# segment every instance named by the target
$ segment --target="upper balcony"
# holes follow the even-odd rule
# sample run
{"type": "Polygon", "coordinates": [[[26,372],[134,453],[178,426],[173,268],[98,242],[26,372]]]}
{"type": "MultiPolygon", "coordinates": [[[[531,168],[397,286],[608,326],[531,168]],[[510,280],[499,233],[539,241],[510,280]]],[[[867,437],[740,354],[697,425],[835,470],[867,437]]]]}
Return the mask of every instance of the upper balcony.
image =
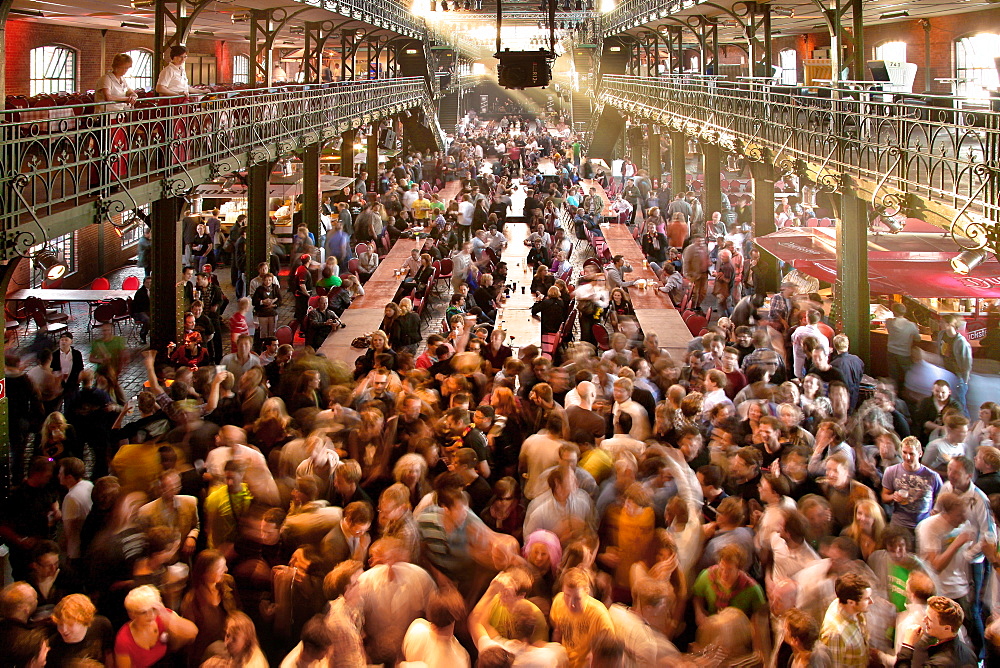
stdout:
{"type": "Polygon", "coordinates": [[[839,190],[847,178],[877,206],[886,197],[899,198],[909,213],[946,227],[956,220],[957,229],[972,233],[967,224],[979,220],[1000,221],[1000,203],[997,196],[1000,179],[1000,110],[995,99],[992,108],[962,108],[968,102],[954,96],[891,94],[847,84],[809,89],[777,86],[752,80],[730,81],[716,77],[685,74],[649,78],[619,75],[603,76],[599,99],[634,118],[641,118],[699,141],[719,144],[724,150],[741,154],[751,162],[770,162],[779,173],[796,173],[820,189],[839,190]]]}
{"type": "Polygon", "coordinates": [[[0,223],[6,240],[0,253],[5,261],[43,241],[45,234],[56,235],[80,226],[80,219],[101,220],[137,207],[163,195],[179,196],[210,178],[244,171],[248,165],[275,160],[309,144],[319,143],[344,131],[419,106],[432,115],[428,86],[424,76],[237,90],[222,87],[199,99],[149,97],[140,100],[131,108],[117,112],[79,97],[57,105],[29,107],[25,104],[0,112],[0,130],[4,140],[0,152],[0,223]]]}

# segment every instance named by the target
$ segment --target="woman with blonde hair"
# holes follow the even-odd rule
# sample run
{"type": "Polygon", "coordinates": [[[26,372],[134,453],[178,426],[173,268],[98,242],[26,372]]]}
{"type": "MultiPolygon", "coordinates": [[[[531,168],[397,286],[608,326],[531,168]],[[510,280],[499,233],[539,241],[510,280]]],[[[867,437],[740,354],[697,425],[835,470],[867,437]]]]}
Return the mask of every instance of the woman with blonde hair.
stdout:
{"type": "Polygon", "coordinates": [[[38,444],[37,453],[50,459],[57,459],[64,456],[82,456],[82,450],[79,446],[74,427],[69,424],[63,413],[56,411],[49,414],[43,422],[40,432],[40,438],[38,444]]]}
{"type": "Polygon", "coordinates": [[[408,490],[411,507],[416,508],[422,498],[433,489],[427,481],[428,465],[426,458],[416,453],[409,453],[402,456],[395,464],[392,471],[395,482],[404,485],[408,490]]]}
{"type": "Polygon", "coordinates": [[[869,498],[864,498],[856,501],[854,511],[854,521],[842,530],[841,535],[851,538],[859,547],[863,557],[866,561],[872,553],[883,548],[882,535],[886,525],[885,515],[879,503],[869,498]]]}
{"type": "Polygon", "coordinates": [[[198,634],[198,627],[191,621],[164,607],[158,590],[149,584],[133,588],[125,597],[124,606],[128,614],[130,621],[121,627],[116,637],[114,653],[117,668],[149,668],[159,664],[171,652],[175,652],[190,644],[198,634]]]}
{"type": "Polygon", "coordinates": [[[247,429],[248,440],[261,449],[265,456],[276,447],[284,444],[300,436],[299,432],[294,427],[292,418],[287,412],[284,400],[279,397],[269,397],[262,404],[258,417],[247,429]]]}
{"type": "Polygon", "coordinates": [[[399,301],[397,320],[393,322],[392,345],[395,350],[404,350],[414,354],[421,339],[421,329],[420,316],[413,309],[412,299],[405,297],[399,301]]]}
{"type": "MultiPolygon", "coordinates": [[[[354,379],[359,380],[377,366],[383,366],[393,372],[396,366],[396,354],[389,343],[389,337],[383,329],[378,329],[371,334],[370,338],[371,344],[367,351],[355,361],[354,379]],[[384,364],[376,363],[378,356],[388,356],[384,364]]],[[[394,311],[398,313],[398,306],[389,303],[394,307],[394,311]]]]}
{"type": "Polygon", "coordinates": [[[248,615],[239,611],[233,611],[226,619],[224,643],[228,657],[228,665],[234,668],[268,668],[269,664],[259,645],[254,623],[248,615]]]}

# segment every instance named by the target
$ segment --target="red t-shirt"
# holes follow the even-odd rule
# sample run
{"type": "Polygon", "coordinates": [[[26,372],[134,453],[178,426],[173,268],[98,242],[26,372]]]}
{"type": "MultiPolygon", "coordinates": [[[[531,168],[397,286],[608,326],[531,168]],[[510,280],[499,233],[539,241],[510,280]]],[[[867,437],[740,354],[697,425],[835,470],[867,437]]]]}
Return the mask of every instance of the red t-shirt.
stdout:
{"type": "Polygon", "coordinates": [[[163,641],[167,628],[166,622],[161,617],[157,617],[156,623],[161,636],[152,648],[146,649],[139,646],[134,640],[129,623],[124,624],[117,634],[115,644],[115,653],[130,656],[132,668],[149,668],[164,658],[167,652],[167,643],[163,641]]]}

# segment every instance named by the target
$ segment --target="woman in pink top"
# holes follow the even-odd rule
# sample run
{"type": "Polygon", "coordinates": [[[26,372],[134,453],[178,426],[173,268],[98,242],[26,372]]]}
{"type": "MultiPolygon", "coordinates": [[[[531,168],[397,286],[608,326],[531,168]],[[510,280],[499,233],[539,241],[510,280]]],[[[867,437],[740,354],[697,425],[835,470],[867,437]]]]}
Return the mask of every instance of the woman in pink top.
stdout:
{"type": "Polygon", "coordinates": [[[131,621],[121,627],[116,637],[115,646],[115,661],[117,668],[148,668],[162,660],[168,652],[177,650],[188,644],[196,637],[198,630],[195,624],[164,607],[158,590],[149,584],[131,590],[125,599],[125,606],[131,621]]]}

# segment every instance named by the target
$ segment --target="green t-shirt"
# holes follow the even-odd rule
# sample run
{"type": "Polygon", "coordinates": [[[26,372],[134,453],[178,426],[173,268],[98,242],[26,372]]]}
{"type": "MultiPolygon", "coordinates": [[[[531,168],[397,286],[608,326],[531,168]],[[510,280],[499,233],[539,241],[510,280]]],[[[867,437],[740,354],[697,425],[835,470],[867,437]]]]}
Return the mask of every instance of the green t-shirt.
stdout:
{"type": "MultiPolygon", "coordinates": [[[[744,612],[748,617],[752,617],[754,613],[766,605],[762,588],[758,584],[754,583],[736,594],[731,599],[728,607],[734,607],[744,612]]],[[[705,569],[700,573],[693,587],[693,595],[702,597],[705,601],[707,614],[713,614],[719,612],[717,605],[715,589],[711,585],[709,581],[709,569],[705,569]]]]}
{"type": "Polygon", "coordinates": [[[887,567],[888,593],[889,600],[896,608],[897,612],[903,612],[906,608],[907,599],[906,594],[906,587],[911,570],[903,566],[895,564],[890,561],[887,567]]]}
{"type": "Polygon", "coordinates": [[[102,367],[109,366],[116,369],[121,367],[123,360],[126,347],[124,339],[119,336],[114,336],[108,340],[100,339],[92,343],[92,357],[104,360],[98,365],[102,367]]]}

